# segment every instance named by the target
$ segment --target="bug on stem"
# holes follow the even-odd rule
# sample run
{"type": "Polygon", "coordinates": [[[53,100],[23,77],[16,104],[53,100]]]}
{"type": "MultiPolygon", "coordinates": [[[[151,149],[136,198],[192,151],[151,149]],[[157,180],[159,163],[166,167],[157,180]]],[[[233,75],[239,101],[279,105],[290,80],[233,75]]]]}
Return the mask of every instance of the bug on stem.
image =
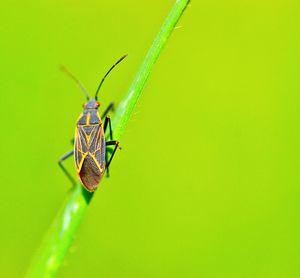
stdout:
{"type": "Polygon", "coordinates": [[[124,55],[109,69],[102,79],[96,91],[94,98],[90,98],[80,81],[73,76],[66,68],[62,67],[62,70],[70,76],[80,87],[84,93],[88,101],[83,105],[84,109],[77,122],[75,132],[74,149],[70,151],[61,157],[58,162],[61,169],[75,185],[75,181],[63,165],[62,161],[74,154],[76,171],[83,185],[88,191],[92,192],[96,190],[100,181],[104,174],[105,170],[108,172],[108,168],[119,145],[119,141],[113,140],[113,136],[110,117],[108,116],[108,112],[113,109],[113,103],[110,104],[100,118],[98,110],[101,104],[98,101],[98,93],[105,79],[115,66],[121,62],[127,55],[124,55]],[[110,145],[114,147],[109,159],[108,158],[108,152],[106,147],[110,145]],[[105,133],[108,126],[109,128],[109,141],[105,141],[105,133]]]}

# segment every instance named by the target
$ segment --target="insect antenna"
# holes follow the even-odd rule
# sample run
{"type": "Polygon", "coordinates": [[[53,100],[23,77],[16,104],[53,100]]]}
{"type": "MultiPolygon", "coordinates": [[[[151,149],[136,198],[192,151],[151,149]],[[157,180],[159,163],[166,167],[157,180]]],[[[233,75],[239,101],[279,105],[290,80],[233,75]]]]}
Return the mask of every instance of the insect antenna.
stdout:
{"type": "Polygon", "coordinates": [[[128,54],[126,54],[120,58],[108,71],[104,76],[101,81],[96,91],[95,96],[96,101],[98,97],[98,93],[105,79],[115,66],[121,62],[128,54]]]}
{"type": "Polygon", "coordinates": [[[65,66],[61,65],[60,68],[61,70],[77,83],[85,95],[88,101],[90,98],[87,92],[81,82],[71,73],[67,70],[65,66]]]}

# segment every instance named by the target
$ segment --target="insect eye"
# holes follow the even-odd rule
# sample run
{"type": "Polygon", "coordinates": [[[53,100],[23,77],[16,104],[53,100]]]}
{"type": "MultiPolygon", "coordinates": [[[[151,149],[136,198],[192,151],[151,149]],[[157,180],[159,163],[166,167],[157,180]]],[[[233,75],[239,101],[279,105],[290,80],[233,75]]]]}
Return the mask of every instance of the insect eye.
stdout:
{"type": "Polygon", "coordinates": [[[100,102],[97,101],[96,104],[97,108],[98,107],[100,106],[100,102]]]}

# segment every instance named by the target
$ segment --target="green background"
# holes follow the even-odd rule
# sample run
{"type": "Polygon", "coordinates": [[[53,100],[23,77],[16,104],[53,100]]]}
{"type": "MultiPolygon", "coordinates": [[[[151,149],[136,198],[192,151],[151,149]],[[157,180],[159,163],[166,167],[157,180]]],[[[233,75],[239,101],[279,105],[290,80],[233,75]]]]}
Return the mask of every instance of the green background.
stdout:
{"type": "MultiPolygon", "coordinates": [[[[300,2],[290,0],[230,1],[193,1],[178,24],[155,66],[132,118],[121,140],[123,150],[118,152],[111,168],[111,177],[102,182],[91,204],[58,277],[300,277],[300,138],[299,125],[300,117],[299,78],[300,56],[300,2]]],[[[71,186],[57,165],[57,158],[71,148],[70,140],[74,133],[75,122],[81,112],[84,96],[72,81],[59,71],[59,65],[64,64],[84,83],[89,92],[94,92],[105,71],[124,53],[129,53],[128,58],[109,77],[101,90],[102,109],[112,100],[120,102],[160,26],[172,5],[173,1],[47,1],[3,1],[0,12],[1,54],[1,126],[0,273],[0,277],[20,277],[25,272],[34,253],[71,186]]],[[[65,164],[74,173],[73,159],[65,164]]]]}

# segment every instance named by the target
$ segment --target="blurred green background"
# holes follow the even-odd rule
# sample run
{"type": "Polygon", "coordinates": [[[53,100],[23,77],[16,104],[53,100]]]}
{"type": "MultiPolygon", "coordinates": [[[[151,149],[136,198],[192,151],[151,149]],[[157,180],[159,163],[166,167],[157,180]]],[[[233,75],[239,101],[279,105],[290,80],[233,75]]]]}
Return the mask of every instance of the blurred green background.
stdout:
{"type": "MultiPolygon", "coordinates": [[[[167,44],[150,77],[141,99],[121,141],[123,150],[118,152],[111,168],[111,177],[103,181],[88,210],[77,236],[58,277],[300,277],[300,130],[300,81],[299,77],[300,57],[300,2],[291,0],[230,1],[192,1],[167,44]]],[[[73,136],[75,124],[85,99],[82,93],[71,80],[59,71],[59,65],[64,64],[84,83],[89,92],[94,92],[103,74],[123,53],[129,53],[128,57],[108,79],[102,89],[101,96],[102,108],[112,100],[120,102],[155,35],[173,3],[171,0],[140,2],[131,0],[123,1],[44,1],[3,1],[0,13],[1,49],[1,137],[0,264],[0,277],[21,277],[71,186],[57,165],[57,158],[71,148],[70,140],[73,136]]],[[[74,172],[73,159],[65,164],[74,172]]]]}

